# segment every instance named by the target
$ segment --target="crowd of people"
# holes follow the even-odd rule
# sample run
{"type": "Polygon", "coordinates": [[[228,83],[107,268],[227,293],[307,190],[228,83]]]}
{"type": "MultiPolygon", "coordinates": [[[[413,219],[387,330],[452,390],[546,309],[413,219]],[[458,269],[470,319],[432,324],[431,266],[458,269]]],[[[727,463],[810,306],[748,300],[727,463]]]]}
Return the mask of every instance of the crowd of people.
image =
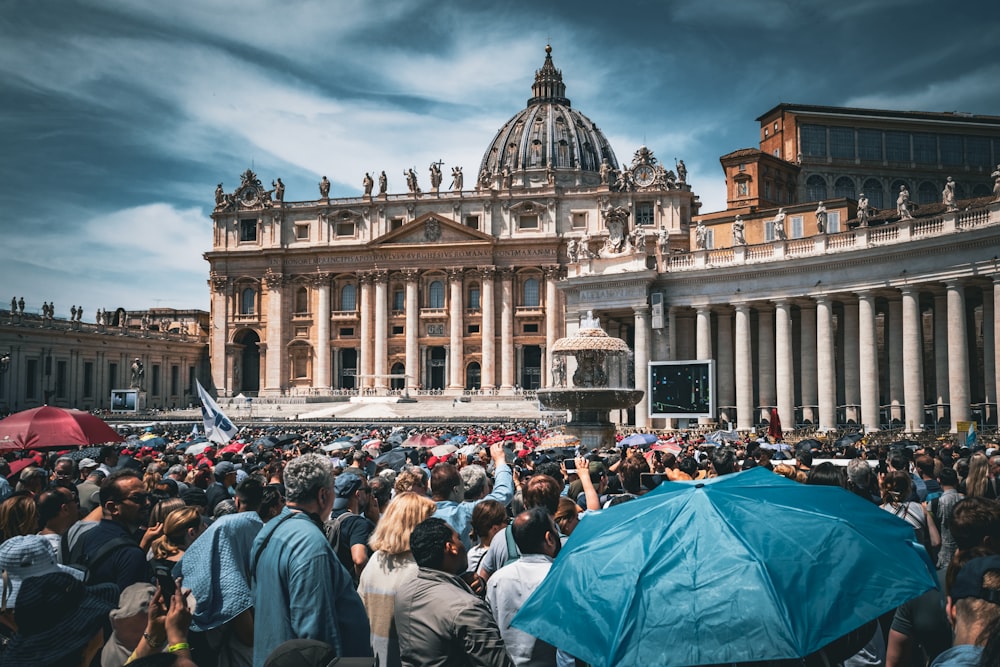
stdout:
{"type": "Polygon", "coordinates": [[[650,447],[542,448],[547,430],[535,423],[432,430],[439,439],[458,437],[459,448],[401,447],[407,433],[372,427],[350,440],[342,430],[320,427],[285,438],[247,431],[242,442],[187,451],[190,437],[166,431],[156,449],[135,438],[124,445],[107,445],[81,460],[66,452],[0,462],[0,562],[3,586],[0,608],[0,666],[155,665],[246,667],[330,664],[337,657],[379,666],[456,665],[577,665],[578,658],[511,625],[513,617],[544,579],[565,542],[588,516],[640,498],[661,484],[704,479],[762,466],[797,482],[842,487],[908,522],[938,569],[943,586],[910,601],[856,633],[795,664],[986,666],[1000,666],[1000,451],[980,445],[971,449],[946,441],[895,447],[854,442],[793,448],[750,437],[719,446],[693,434],[650,447]],[[397,458],[382,456],[392,448],[403,453],[397,458]]]}

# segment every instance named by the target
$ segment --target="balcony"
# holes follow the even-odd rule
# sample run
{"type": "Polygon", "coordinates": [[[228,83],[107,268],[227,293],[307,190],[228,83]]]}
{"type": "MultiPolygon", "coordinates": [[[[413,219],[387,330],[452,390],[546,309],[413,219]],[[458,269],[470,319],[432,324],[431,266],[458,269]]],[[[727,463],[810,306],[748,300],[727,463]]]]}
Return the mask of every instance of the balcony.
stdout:
{"type": "Polygon", "coordinates": [[[335,311],[331,311],[331,319],[335,321],[353,321],[359,319],[359,312],[356,310],[339,310],[335,311]]]}
{"type": "Polygon", "coordinates": [[[443,320],[447,319],[447,310],[444,308],[420,308],[420,319],[425,320],[443,320]]]}
{"type": "Polygon", "coordinates": [[[538,317],[542,317],[544,314],[544,310],[541,305],[536,306],[517,306],[515,310],[515,317],[519,318],[538,317]]]}

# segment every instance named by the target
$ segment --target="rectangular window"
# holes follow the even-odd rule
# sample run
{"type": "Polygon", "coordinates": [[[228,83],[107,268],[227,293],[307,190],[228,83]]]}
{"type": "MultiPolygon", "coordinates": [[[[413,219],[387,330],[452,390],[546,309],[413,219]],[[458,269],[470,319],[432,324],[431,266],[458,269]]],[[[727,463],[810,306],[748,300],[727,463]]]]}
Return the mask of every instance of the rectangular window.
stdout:
{"type": "Polygon", "coordinates": [[[527,334],[531,333],[535,333],[535,334],[539,332],[539,325],[536,323],[527,323],[523,325],[523,333],[527,334]]]}
{"type": "Polygon", "coordinates": [[[257,223],[256,219],[241,219],[239,228],[240,232],[240,242],[256,242],[257,238],[257,223]]]}
{"type": "Polygon", "coordinates": [[[829,131],[830,151],[831,157],[835,159],[846,159],[853,160],[855,156],[855,140],[853,128],[831,127],[829,131]]]}
{"type": "Polygon", "coordinates": [[[801,153],[804,157],[825,158],[827,155],[827,134],[825,126],[803,124],[800,128],[801,153]]]}
{"type": "Polygon", "coordinates": [[[476,334],[480,333],[480,324],[470,324],[467,328],[467,334],[469,335],[476,334]]]}
{"type": "Polygon", "coordinates": [[[83,370],[83,398],[92,398],[94,390],[94,366],[93,362],[85,362],[83,370]]]}
{"type": "Polygon", "coordinates": [[[910,135],[904,132],[888,131],[885,134],[886,159],[890,162],[910,162],[910,135]]]}
{"type": "Polygon", "coordinates": [[[635,220],[637,225],[654,225],[654,211],[652,202],[638,202],[636,205],[636,216],[635,220]]]}
{"type": "Polygon", "coordinates": [[[118,363],[109,363],[108,378],[109,388],[112,389],[118,388],[118,363]]]}
{"type": "Polygon", "coordinates": [[[180,378],[180,371],[179,366],[172,364],[170,374],[170,396],[177,396],[180,392],[180,388],[179,384],[180,378]]]}
{"type": "Polygon", "coordinates": [[[964,156],[963,153],[963,139],[961,136],[947,135],[941,135],[939,138],[941,157],[941,164],[946,165],[962,165],[964,156]]]}
{"type": "Polygon", "coordinates": [[[827,233],[840,233],[840,211],[833,211],[827,213],[827,233]]]}
{"type": "Polygon", "coordinates": [[[64,398],[67,396],[68,374],[68,366],[66,361],[58,361],[56,365],[56,379],[55,386],[56,396],[60,398],[64,398]]]}
{"type": "Polygon", "coordinates": [[[938,164],[936,135],[925,133],[913,133],[913,161],[922,164],[938,164]]]}
{"type": "Polygon", "coordinates": [[[309,240],[309,224],[295,224],[295,234],[296,240],[303,241],[309,240]]]}
{"type": "Polygon", "coordinates": [[[404,218],[394,218],[390,220],[390,231],[398,229],[402,227],[404,223],[404,218]]]}
{"type": "Polygon", "coordinates": [[[308,377],[308,367],[307,358],[303,355],[296,354],[293,358],[292,362],[293,368],[293,377],[299,379],[308,377]]]}
{"type": "Polygon", "coordinates": [[[740,163],[738,169],[741,173],[746,171],[746,164],[744,163],[740,163]]]}
{"type": "Polygon", "coordinates": [[[393,290],[393,303],[392,310],[398,312],[403,312],[405,307],[405,290],[393,290]]]}
{"type": "Polygon", "coordinates": [[[709,249],[714,249],[714,230],[707,228],[705,236],[705,248],[711,250],[709,249]]]}
{"type": "Polygon", "coordinates": [[[882,134],[880,130],[862,129],[858,129],[858,158],[864,161],[882,161],[882,134]]]}
{"type": "Polygon", "coordinates": [[[339,237],[351,237],[355,236],[355,224],[352,222],[340,222],[335,225],[335,235],[339,237]]]}
{"type": "Polygon", "coordinates": [[[38,397],[39,363],[37,359],[27,359],[26,364],[25,393],[25,397],[29,399],[37,399],[38,397]]]}
{"type": "Polygon", "coordinates": [[[773,221],[764,221],[764,241],[774,241],[775,239],[774,225],[773,221]]]}
{"type": "Polygon", "coordinates": [[[153,396],[160,396],[160,367],[157,363],[152,366],[150,394],[153,396]]]}
{"type": "Polygon", "coordinates": [[[587,212],[573,212],[572,215],[572,229],[585,229],[587,226],[587,212]]]}
{"type": "Polygon", "coordinates": [[[479,229],[479,215],[469,215],[465,217],[465,226],[475,229],[479,229]]]}
{"type": "Polygon", "coordinates": [[[790,216],[791,230],[791,238],[795,239],[804,237],[803,222],[803,216],[790,216]]]}
{"type": "Polygon", "coordinates": [[[339,329],[339,336],[343,338],[344,337],[354,337],[354,327],[344,327],[339,329]]]}
{"type": "Polygon", "coordinates": [[[392,335],[403,335],[404,333],[404,326],[400,325],[393,325],[392,330],[392,335]]]}
{"type": "Polygon", "coordinates": [[[469,288],[468,297],[468,308],[473,309],[477,309],[481,308],[480,297],[480,288],[477,286],[473,286],[469,288]]]}
{"type": "Polygon", "coordinates": [[[766,199],[770,199],[772,192],[771,181],[767,180],[764,183],[764,195],[766,199]]]}
{"type": "Polygon", "coordinates": [[[969,137],[965,139],[966,163],[972,167],[989,165],[991,163],[990,152],[990,139],[985,137],[969,137]]]}
{"type": "Polygon", "coordinates": [[[524,230],[537,230],[539,227],[539,220],[538,215],[521,215],[519,218],[519,229],[524,230]]]}

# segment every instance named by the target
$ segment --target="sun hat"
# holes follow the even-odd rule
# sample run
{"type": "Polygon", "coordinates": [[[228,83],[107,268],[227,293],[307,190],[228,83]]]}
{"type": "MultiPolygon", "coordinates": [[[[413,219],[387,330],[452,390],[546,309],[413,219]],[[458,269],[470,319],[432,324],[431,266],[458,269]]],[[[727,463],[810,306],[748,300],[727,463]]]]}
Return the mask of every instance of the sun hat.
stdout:
{"type": "Polygon", "coordinates": [[[108,619],[109,612],[117,606],[118,590],[116,584],[103,584],[87,587],[70,574],[60,571],[23,580],[15,615],[18,631],[3,654],[4,667],[32,667],[61,664],[76,651],[84,647],[108,619]]]}
{"type": "Polygon", "coordinates": [[[335,648],[325,642],[313,639],[292,639],[281,644],[268,656],[264,663],[264,667],[369,667],[375,664],[375,658],[338,658],[335,648]]]}
{"type": "Polygon", "coordinates": [[[0,609],[15,609],[15,605],[24,580],[57,572],[65,572],[82,581],[84,575],[83,571],[58,564],[54,553],[48,540],[42,536],[37,535],[14,536],[0,544],[0,569],[3,573],[2,597],[0,597],[0,609]]]}

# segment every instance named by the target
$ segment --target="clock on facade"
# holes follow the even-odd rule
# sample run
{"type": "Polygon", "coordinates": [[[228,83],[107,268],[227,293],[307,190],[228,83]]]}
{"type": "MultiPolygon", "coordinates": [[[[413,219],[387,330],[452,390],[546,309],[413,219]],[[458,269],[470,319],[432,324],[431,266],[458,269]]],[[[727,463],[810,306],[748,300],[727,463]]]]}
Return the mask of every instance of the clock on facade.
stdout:
{"type": "Polygon", "coordinates": [[[649,164],[643,164],[636,167],[633,171],[633,181],[638,185],[642,187],[647,187],[652,184],[655,178],[655,171],[649,164]]]}

